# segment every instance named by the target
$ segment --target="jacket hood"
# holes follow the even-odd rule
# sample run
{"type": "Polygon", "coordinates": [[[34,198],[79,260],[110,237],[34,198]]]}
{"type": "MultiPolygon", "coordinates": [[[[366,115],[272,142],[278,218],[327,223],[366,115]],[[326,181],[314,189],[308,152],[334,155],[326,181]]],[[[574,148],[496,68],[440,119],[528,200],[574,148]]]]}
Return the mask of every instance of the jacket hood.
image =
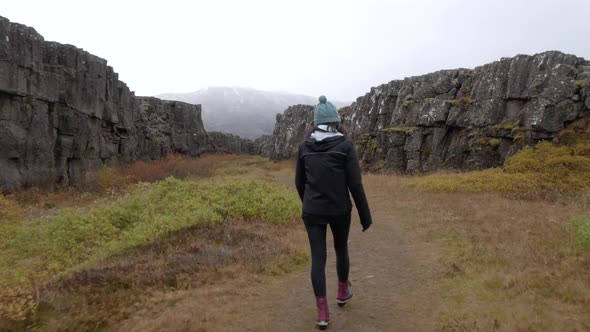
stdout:
{"type": "Polygon", "coordinates": [[[312,131],[311,138],[315,139],[317,141],[321,141],[328,138],[339,136],[343,136],[343,134],[337,131],[330,131],[327,125],[318,125],[316,130],[312,131]]]}
{"type": "Polygon", "coordinates": [[[322,152],[327,151],[338,145],[346,140],[346,137],[342,136],[334,136],[336,137],[331,137],[318,141],[312,138],[306,139],[305,143],[312,151],[317,152],[322,152]]]}

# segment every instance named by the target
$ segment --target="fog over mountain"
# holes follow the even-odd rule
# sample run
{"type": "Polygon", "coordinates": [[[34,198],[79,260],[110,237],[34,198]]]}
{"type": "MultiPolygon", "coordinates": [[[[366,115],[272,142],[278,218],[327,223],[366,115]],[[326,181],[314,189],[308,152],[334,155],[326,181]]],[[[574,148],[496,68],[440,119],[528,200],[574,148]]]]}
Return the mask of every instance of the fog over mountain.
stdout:
{"type": "MultiPolygon", "coordinates": [[[[203,119],[205,127],[208,131],[218,131],[235,134],[245,138],[253,139],[265,135],[272,134],[274,127],[277,113],[282,113],[289,106],[298,104],[313,105],[317,104],[317,97],[280,92],[256,90],[251,88],[237,87],[210,87],[189,93],[168,93],[157,95],[158,98],[173,100],[202,105],[203,119]]],[[[331,100],[328,95],[328,99],[338,107],[349,105],[350,103],[331,100]]]]}

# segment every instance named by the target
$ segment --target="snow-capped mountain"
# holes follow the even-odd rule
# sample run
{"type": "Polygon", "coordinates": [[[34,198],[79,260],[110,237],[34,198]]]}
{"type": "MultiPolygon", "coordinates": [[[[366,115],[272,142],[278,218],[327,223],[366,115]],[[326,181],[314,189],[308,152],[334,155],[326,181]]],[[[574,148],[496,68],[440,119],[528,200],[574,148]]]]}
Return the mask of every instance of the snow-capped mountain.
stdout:
{"type": "MultiPolygon", "coordinates": [[[[250,88],[236,87],[211,87],[188,93],[167,93],[156,96],[163,99],[180,101],[202,105],[202,115],[205,127],[208,131],[218,131],[235,134],[245,138],[253,139],[263,135],[272,134],[274,127],[277,113],[281,113],[289,106],[297,104],[317,105],[317,97],[279,92],[263,91],[250,88]]],[[[330,100],[338,107],[342,107],[351,104],[330,100]]]]}

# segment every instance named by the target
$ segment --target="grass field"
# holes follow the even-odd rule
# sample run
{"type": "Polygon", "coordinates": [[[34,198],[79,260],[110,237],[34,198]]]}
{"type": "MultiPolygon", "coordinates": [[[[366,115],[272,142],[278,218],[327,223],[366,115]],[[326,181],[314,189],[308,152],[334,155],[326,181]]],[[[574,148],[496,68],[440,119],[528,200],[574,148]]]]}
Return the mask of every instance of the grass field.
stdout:
{"type": "Polygon", "coordinates": [[[244,226],[251,223],[271,233],[291,227],[300,214],[300,203],[297,195],[283,186],[268,181],[240,176],[242,168],[253,160],[238,161],[235,157],[214,155],[195,160],[185,159],[173,156],[161,162],[133,164],[121,169],[104,169],[98,173],[94,192],[78,194],[88,196],[76,207],[67,202],[73,192],[43,194],[35,190],[27,190],[8,197],[1,196],[0,252],[0,316],[18,326],[43,326],[43,320],[67,322],[54,328],[87,328],[120,318],[116,312],[146,288],[157,289],[162,286],[191,288],[196,282],[191,275],[209,265],[215,267],[237,262],[243,263],[245,269],[257,273],[281,274],[307,259],[305,254],[278,242],[272,237],[244,226]],[[169,270],[136,280],[127,273],[139,273],[128,256],[141,260],[148,250],[161,261],[158,269],[169,270]],[[188,266],[168,261],[167,253],[197,244],[203,243],[205,250],[187,254],[188,266]],[[80,304],[89,297],[108,308],[80,304]],[[233,234],[239,239],[227,244],[224,235],[233,234]],[[98,285],[87,280],[89,274],[101,281],[98,285]],[[169,177],[159,180],[167,174],[174,174],[185,179],[169,177]],[[120,294],[121,303],[112,299],[113,294],[120,294]],[[122,259],[127,266],[117,266],[122,259]],[[172,282],[166,272],[174,276],[172,282]],[[247,244],[249,238],[256,240],[247,244]]]}
{"type": "MultiPolygon", "coordinates": [[[[82,189],[44,194],[32,188],[9,196],[1,196],[0,255],[0,329],[69,330],[107,329],[140,313],[164,312],[179,302],[188,308],[199,307],[188,300],[196,291],[219,305],[214,312],[232,312],[231,305],[222,301],[224,293],[239,297],[240,291],[231,288],[251,281],[256,276],[279,276],[300,268],[307,259],[308,249],[303,229],[298,223],[300,203],[292,187],[293,166],[291,162],[273,163],[258,157],[211,155],[194,160],[174,156],[160,162],[133,164],[120,169],[104,169],[82,189]]],[[[467,331],[590,330],[590,216],[587,155],[583,150],[561,149],[542,145],[534,149],[525,149],[501,169],[459,174],[437,174],[415,177],[368,173],[364,180],[374,211],[391,211],[395,218],[391,219],[436,251],[441,272],[431,278],[438,291],[436,325],[443,331],[467,331]]],[[[224,317],[204,309],[202,313],[190,313],[206,329],[224,317]]],[[[372,243],[373,250],[386,250],[395,243],[386,241],[372,243]]],[[[177,324],[172,312],[157,319],[168,324],[177,324]]],[[[265,296],[256,297],[263,304],[265,296]]]]}
{"type": "Polygon", "coordinates": [[[583,326],[590,329],[590,221],[587,213],[590,208],[590,147],[586,139],[580,144],[557,146],[544,142],[534,147],[527,147],[508,160],[502,168],[456,174],[437,174],[409,179],[405,183],[423,192],[436,192],[445,203],[441,208],[441,223],[422,225],[420,231],[444,239],[449,252],[447,265],[451,265],[450,276],[445,283],[451,297],[451,309],[444,313],[446,326],[468,330],[477,326],[464,326],[459,322],[494,317],[499,321],[506,321],[509,316],[513,322],[506,330],[518,330],[523,326],[532,330],[566,330],[565,326],[583,326]]]}

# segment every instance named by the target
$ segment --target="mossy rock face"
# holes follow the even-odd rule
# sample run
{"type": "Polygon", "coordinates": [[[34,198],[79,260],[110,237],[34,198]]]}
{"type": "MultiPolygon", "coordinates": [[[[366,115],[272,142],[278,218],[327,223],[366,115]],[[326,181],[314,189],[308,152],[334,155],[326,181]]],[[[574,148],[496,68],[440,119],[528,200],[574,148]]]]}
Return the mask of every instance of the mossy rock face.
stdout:
{"type": "Polygon", "coordinates": [[[517,120],[513,122],[504,122],[497,125],[493,126],[494,129],[503,130],[509,130],[513,132],[518,130],[520,127],[520,121],[517,120]]]}
{"type": "Polygon", "coordinates": [[[389,127],[391,128],[387,128],[381,129],[381,132],[388,133],[399,133],[403,134],[408,135],[412,134],[416,129],[416,127],[389,127]]]}
{"type": "Polygon", "coordinates": [[[413,100],[406,100],[402,102],[402,104],[404,107],[408,107],[414,104],[416,102],[413,100]]]}
{"type": "Polygon", "coordinates": [[[468,85],[464,86],[461,89],[462,92],[465,93],[470,93],[472,90],[471,86],[466,86],[468,85]]]}
{"type": "Polygon", "coordinates": [[[447,70],[393,81],[373,88],[341,112],[344,123],[350,127],[351,138],[357,146],[359,154],[369,165],[384,159],[384,167],[389,170],[409,173],[413,171],[435,171],[442,168],[465,170],[493,167],[503,164],[507,158],[526,145],[535,145],[541,140],[554,140],[558,132],[586,113],[590,107],[590,79],[579,75],[590,74],[590,63],[582,62],[578,57],[558,52],[547,52],[530,56],[524,54],[471,69],[447,70]]]}
{"type": "Polygon", "coordinates": [[[467,109],[468,107],[476,102],[476,100],[470,97],[466,96],[465,96],[458,99],[450,100],[449,102],[452,106],[459,107],[462,109],[467,109]]]}
{"type": "Polygon", "coordinates": [[[377,148],[378,146],[378,142],[376,138],[372,138],[365,142],[365,146],[367,150],[373,150],[377,148]]]}
{"type": "Polygon", "coordinates": [[[478,143],[483,146],[488,146],[494,149],[498,148],[502,142],[501,139],[497,138],[484,137],[480,139],[479,138],[478,143]]]}

